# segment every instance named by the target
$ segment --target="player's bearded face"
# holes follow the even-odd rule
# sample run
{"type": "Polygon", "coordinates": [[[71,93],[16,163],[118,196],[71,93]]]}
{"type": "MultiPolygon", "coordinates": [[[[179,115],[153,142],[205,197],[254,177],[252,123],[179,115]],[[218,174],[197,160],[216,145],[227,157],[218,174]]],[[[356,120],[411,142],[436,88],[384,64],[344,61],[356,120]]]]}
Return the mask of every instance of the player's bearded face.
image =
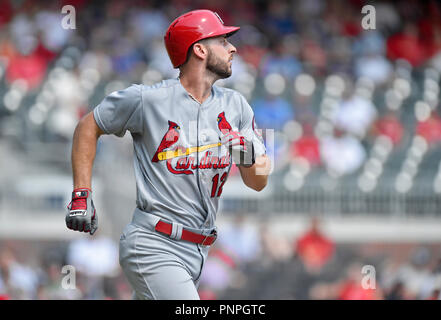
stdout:
{"type": "Polygon", "coordinates": [[[230,62],[228,58],[227,57],[224,61],[218,56],[216,54],[211,48],[207,47],[208,51],[207,65],[206,68],[215,74],[221,79],[227,78],[231,76],[232,72],[232,70],[230,62]]]}

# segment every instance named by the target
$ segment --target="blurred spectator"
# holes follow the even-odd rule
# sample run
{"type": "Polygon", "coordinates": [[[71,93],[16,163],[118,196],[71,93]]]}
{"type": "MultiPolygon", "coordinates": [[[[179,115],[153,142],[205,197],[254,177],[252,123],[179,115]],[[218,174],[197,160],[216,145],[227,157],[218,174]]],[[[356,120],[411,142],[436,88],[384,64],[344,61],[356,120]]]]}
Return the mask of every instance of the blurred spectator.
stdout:
{"type": "Polygon", "coordinates": [[[346,132],[351,134],[361,139],[366,135],[377,116],[377,110],[373,102],[357,94],[348,82],[345,90],[343,98],[337,110],[334,121],[335,125],[346,132]]]}
{"type": "Polygon", "coordinates": [[[36,271],[32,268],[18,262],[12,250],[6,247],[0,253],[0,293],[5,290],[8,297],[9,295],[11,299],[34,299],[36,298],[38,283],[38,276],[36,271]]]}
{"type": "Polygon", "coordinates": [[[44,277],[40,281],[40,285],[38,289],[38,300],[77,300],[83,298],[83,294],[78,288],[74,288],[64,289],[62,286],[63,277],[66,275],[62,273],[62,266],[55,262],[49,263],[44,271],[44,277]]]}
{"type": "Polygon", "coordinates": [[[67,44],[69,39],[75,32],[75,30],[69,29],[60,28],[63,15],[60,15],[60,9],[62,8],[57,5],[52,4],[52,6],[55,6],[54,10],[42,10],[36,13],[35,16],[34,24],[37,30],[41,35],[41,42],[43,46],[52,52],[60,52],[63,47],[67,44]]]}
{"type": "Polygon", "coordinates": [[[402,282],[399,281],[398,280],[388,292],[385,296],[385,300],[404,300],[406,299],[406,295],[404,286],[402,282]]]}
{"type": "Polygon", "coordinates": [[[351,1],[346,5],[342,5],[342,10],[341,8],[342,13],[339,18],[342,20],[341,33],[344,36],[348,38],[352,37],[356,37],[360,34],[363,29],[360,23],[362,17],[361,12],[361,3],[357,1],[351,1]]]}
{"type": "Polygon", "coordinates": [[[377,136],[383,135],[389,137],[394,145],[398,145],[401,141],[403,137],[404,131],[403,125],[397,115],[397,111],[389,110],[386,114],[382,116],[374,123],[373,130],[374,135],[377,136]]]}
{"type": "Polygon", "coordinates": [[[382,299],[382,294],[380,288],[363,288],[362,283],[362,279],[363,275],[361,271],[363,266],[361,263],[355,262],[348,267],[346,277],[340,285],[340,288],[337,295],[337,299],[342,300],[375,300],[382,299]]]}
{"type": "Polygon", "coordinates": [[[386,39],[380,31],[376,30],[364,30],[359,36],[359,37],[354,40],[353,48],[353,52],[356,57],[364,55],[377,55],[384,56],[386,53],[386,39]]]}
{"type": "Polygon", "coordinates": [[[295,48],[290,50],[287,44],[296,45],[289,41],[287,41],[291,38],[279,38],[271,40],[270,50],[268,54],[262,59],[260,67],[261,72],[263,77],[273,73],[277,73],[282,75],[289,80],[293,80],[302,70],[302,65],[294,54],[298,51],[295,48]]]}
{"type": "Polygon", "coordinates": [[[131,37],[126,37],[119,39],[115,40],[113,53],[111,57],[114,71],[119,75],[124,77],[124,75],[130,73],[137,67],[141,60],[141,54],[135,44],[131,37]]]}
{"type": "Polygon", "coordinates": [[[73,241],[68,248],[67,257],[67,262],[76,268],[78,286],[85,294],[84,299],[102,299],[106,297],[106,292],[104,292],[104,284],[108,278],[115,278],[118,274],[119,270],[118,255],[118,249],[114,241],[108,238],[95,236],[94,238],[84,238],[73,241]]]}
{"type": "Polygon", "coordinates": [[[427,58],[431,58],[441,50],[441,8],[437,5],[435,1],[429,1],[425,4],[428,12],[418,21],[418,26],[419,34],[423,44],[426,49],[427,58]]]}
{"type": "Polygon", "coordinates": [[[44,49],[41,49],[36,39],[27,43],[25,47],[14,49],[14,52],[9,60],[6,72],[6,79],[10,86],[15,80],[22,79],[26,81],[29,90],[34,90],[40,85],[43,80],[46,73],[48,62],[44,49]]]}
{"type": "Polygon", "coordinates": [[[294,111],[291,104],[287,100],[282,97],[271,94],[267,89],[264,96],[252,102],[251,104],[253,107],[256,121],[259,127],[263,129],[271,129],[281,131],[285,123],[290,120],[293,120],[295,116],[294,111]]]}
{"type": "Polygon", "coordinates": [[[393,2],[386,1],[380,2],[375,4],[376,12],[376,27],[380,30],[384,30],[385,34],[386,33],[396,32],[399,27],[401,23],[401,18],[397,10],[397,6],[392,3],[393,2]]]}
{"type": "Polygon", "coordinates": [[[267,43],[268,41],[265,35],[260,32],[255,26],[251,25],[246,25],[241,28],[241,32],[236,34],[231,38],[240,40],[237,44],[233,41],[234,44],[237,45],[238,53],[246,63],[250,65],[257,70],[261,64],[264,57],[268,55],[267,43]]]}
{"type": "Polygon", "coordinates": [[[432,56],[432,58],[430,60],[429,65],[436,69],[439,72],[441,72],[441,52],[438,53],[432,56]]]}
{"type": "Polygon", "coordinates": [[[220,245],[236,259],[243,263],[253,261],[258,258],[261,252],[260,242],[260,234],[257,228],[248,222],[245,216],[238,214],[231,223],[229,223],[223,227],[218,239],[220,245]]]}
{"type": "MultiPolygon", "coordinates": [[[[159,71],[163,76],[164,79],[169,78],[175,78],[179,75],[179,71],[175,69],[171,68],[171,63],[169,59],[165,48],[163,42],[162,38],[157,38],[152,41],[150,52],[148,54],[150,60],[149,63],[149,67],[159,71]]],[[[237,72],[236,71],[233,66],[233,73],[237,72]]]]}
{"type": "Polygon", "coordinates": [[[267,4],[267,8],[265,12],[264,22],[267,27],[270,34],[278,34],[283,35],[295,32],[296,28],[295,21],[290,17],[291,10],[289,1],[278,0],[276,1],[271,1],[267,4]]]}
{"type": "Polygon", "coordinates": [[[433,276],[433,286],[432,291],[428,297],[427,299],[432,300],[440,300],[441,298],[441,259],[437,258],[434,259],[438,261],[436,263],[432,268],[431,272],[433,276]]]}
{"type": "Polygon", "coordinates": [[[408,299],[426,299],[430,297],[435,287],[435,277],[431,272],[430,268],[431,256],[430,249],[423,247],[418,248],[411,254],[410,263],[401,265],[397,273],[397,280],[404,284],[405,292],[404,296],[408,299]]]}
{"type": "Polygon", "coordinates": [[[14,45],[14,50],[9,63],[6,78],[10,84],[17,79],[25,79],[30,89],[36,89],[41,83],[46,73],[48,63],[54,59],[56,55],[66,44],[73,32],[72,30],[66,30],[60,27],[61,19],[59,12],[48,10],[36,11],[35,16],[30,17],[29,12],[23,11],[15,16],[9,26],[11,40],[14,45]]]}
{"type": "Polygon", "coordinates": [[[118,259],[118,249],[113,240],[102,236],[97,236],[92,238],[81,238],[70,243],[67,254],[67,262],[75,267],[80,272],[88,276],[116,276],[119,268],[118,259]]]}
{"type": "Polygon", "coordinates": [[[313,99],[313,95],[303,95],[296,92],[293,96],[292,102],[294,107],[295,120],[301,124],[301,125],[305,125],[310,126],[315,125],[317,118],[317,114],[314,109],[313,99]]]}
{"type": "Polygon", "coordinates": [[[324,266],[332,259],[335,249],[335,245],[333,241],[324,234],[322,230],[320,230],[320,222],[319,218],[315,217],[311,219],[311,225],[308,231],[295,240],[295,250],[308,271],[312,273],[319,273],[324,266]]]}
{"type": "Polygon", "coordinates": [[[326,71],[327,66],[328,62],[328,58],[327,53],[321,45],[317,35],[313,33],[304,33],[301,37],[301,53],[300,51],[302,61],[303,61],[306,69],[313,74],[320,76],[323,76],[326,71]]]}
{"type": "Polygon", "coordinates": [[[355,69],[354,71],[357,78],[364,77],[368,78],[374,81],[375,85],[382,85],[387,82],[390,78],[392,73],[392,66],[390,62],[383,56],[379,54],[369,54],[367,53],[358,57],[355,62],[355,69]]]}
{"type": "Polygon", "coordinates": [[[387,43],[387,54],[390,59],[394,60],[399,59],[403,59],[408,61],[412,66],[417,67],[421,65],[426,58],[426,54],[425,49],[422,45],[418,37],[418,31],[416,26],[411,22],[405,22],[404,26],[402,31],[388,38],[387,43]]]}
{"type": "Polygon", "coordinates": [[[366,151],[358,139],[337,128],[335,128],[333,136],[326,136],[321,141],[321,154],[322,160],[328,170],[337,175],[344,175],[352,173],[358,170],[364,162],[366,158],[366,151]]]}
{"type": "Polygon", "coordinates": [[[424,137],[429,144],[433,144],[437,143],[441,141],[441,119],[439,115],[434,110],[430,116],[427,120],[418,122],[415,131],[416,135],[420,135],[420,136],[424,137]]]}
{"type": "Polygon", "coordinates": [[[142,8],[132,9],[129,15],[128,23],[130,27],[134,29],[134,37],[136,40],[138,46],[143,47],[145,46],[146,50],[150,50],[154,40],[161,38],[164,32],[167,28],[169,24],[169,21],[165,14],[165,12],[156,8],[152,7],[150,3],[145,3],[142,8]]]}
{"type": "Polygon", "coordinates": [[[112,62],[110,58],[106,52],[102,49],[97,49],[95,50],[90,50],[84,53],[81,57],[78,67],[80,70],[84,70],[93,69],[99,72],[99,77],[105,79],[109,79],[112,72],[112,62]]]}
{"type": "Polygon", "coordinates": [[[312,126],[306,123],[303,127],[303,135],[298,139],[292,143],[291,150],[292,157],[301,157],[307,160],[311,166],[318,166],[321,162],[320,147],[320,143],[315,135],[312,126]]]}
{"type": "Polygon", "coordinates": [[[10,0],[1,0],[0,3],[0,5],[2,9],[0,12],[0,27],[10,22],[13,16],[14,12],[13,7],[10,0]]]}
{"type": "Polygon", "coordinates": [[[56,106],[55,110],[47,117],[47,125],[52,132],[69,141],[72,137],[72,134],[79,119],[87,112],[88,108],[86,97],[86,92],[82,86],[77,75],[62,69],[60,69],[56,74],[52,75],[52,79],[50,81],[51,86],[55,95],[54,105],[56,106]]]}
{"type": "Polygon", "coordinates": [[[345,37],[337,37],[337,36],[328,40],[328,44],[327,57],[328,58],[327,71],[330,74],[334,73],[351,74],[353,73],[353,59],[352,52],[351,43],[349,39],[345,37]]]}
{"type": "Polygon", "coordinates": [[[311,0],[309,1],[299,1],[297,6],[297,10],[300,15],[304,17],[309,17],[307,16],[316,17],[324,10],[325,6],[325,5],[324,1],[318,0],[311,0]]]}
{"type": "Polygon", "coordinates": [[[263,264],[275,262],[285,261],[292,257],[293,251],[290,243],[287,238],[276,234],[269,229],[266,223],[262,223],[260,230],[262,245],[262,253],[261,255],[262,259],[267,261],[262,261],[262,265],[263,264]]]}

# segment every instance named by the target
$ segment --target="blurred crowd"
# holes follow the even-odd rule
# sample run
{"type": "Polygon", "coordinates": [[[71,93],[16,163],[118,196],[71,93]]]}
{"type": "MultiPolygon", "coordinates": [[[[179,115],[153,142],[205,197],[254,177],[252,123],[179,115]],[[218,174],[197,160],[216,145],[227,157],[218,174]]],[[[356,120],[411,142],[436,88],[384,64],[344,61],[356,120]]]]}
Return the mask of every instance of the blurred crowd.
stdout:
{"type": "MultiPolygon", "coordinates": [[[[438,114],[441,64],[441,7],[438,1],[375,1],[375,21],[373,29],[364,30],[361,24],[364,0],[328,1],[321,0],[299,1],[274,0],[270,1],[208,1],[186,0],[158,1],[105,1],[91,2],[80,0],[51,2],[27,0],[21,1],[1,0],[0,24],[0,96],[4,102],[0,106],[0,137],[28,141],[58,141],[70,143],[75,125],[81,117],[96,106],[107,94],[135,83],[151,84],[163,79],[177,76],[177,70],[173,70],[163,43],[163,35],[169,23],[182,12],[197,8],[206,8],[219,12],[226,25],[240,25],[242,30],[230,39],[238,50],[233,66],[233,76],[216,84],[234,88],[243,94],[253,107],[258,125],[263,131],[269,155],[274,156],[275,170],[290,168],[284,186],[293,192],[303,185],[292,181],[301,181],[311,169],[325,169],[334,178],[358,172],[367,161],[370,148],[378,137],[394,148],[405,145],[415,136],[421,136],[429,146],[441,142],[441,120],[438,114]],[[70,11],[60,12],[64,5],[75,7],[75,29],[62,29],[62,20],[70,11]]],[[[369,183],[362,179],[360,189],[367,190],[369,183]]]]}
{"type": "Polygon", "coordinates": [[[249,220],[241,216],[223,231],[223,236],[210,253],[210,257],[205,267],[201,282],[200,294],[203,299],[260,299],[379,300],[421,300],[440,299],[441,280],[440,245],[424,245],[416,243],[401,244],[371,243],[348,244],[335,242],[327,233],[319,217],[313,217],[301,233],[293,238],[286,238],[268,229],[263,222],[260,226],[250,227],[249,220]]]}
{"type": "MultiPolygon", "coordinates": [[[[297,237],[291,238],[283,236],[269,229],[266,223],[251,224],[248,217],[240,215],[233,221],[223,226],[219,239],[211,250],[200,279],[199,292],[201,299],[261,299],[378,300],[421,300],[440,299],[441,279],[441,245],[410,243],[405,244],[395,243],[337,243],[329,236],[319,217],[313,217],[297,237]]],[[[132,292],[118,264],[118,245],[111,239],[101,236],[82,238],[68,242],[21,241],[14,240],[0,241],[0,299],[36,299],[41,300],[76,299],[131,299],[132,292]]]]}
{"type": "Polygon", "coordinates": [[[69,242],[6,240],[0,242],[0,299],[65,300],[92,299],[131,299],[132,293],[130,288],[120,269],[118,262],[118,248],[114,241],[105,237],[79,239],[69,242]]]}

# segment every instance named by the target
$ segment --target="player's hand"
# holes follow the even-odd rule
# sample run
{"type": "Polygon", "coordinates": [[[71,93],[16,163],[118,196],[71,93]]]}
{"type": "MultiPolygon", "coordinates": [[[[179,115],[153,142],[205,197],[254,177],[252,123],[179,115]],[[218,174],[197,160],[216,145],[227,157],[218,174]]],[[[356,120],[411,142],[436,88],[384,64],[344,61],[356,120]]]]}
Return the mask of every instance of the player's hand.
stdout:
{"type": "Polygon", "coordinates": [[[240,132],[236,131],[228,131],[221,137],[221,141],[222,145],[226,146],[232,156],[233,160],[236,164],[236,165],[248,167],[252,166],[255,162],[255,156],[253,143],[244,137],[240,132]]]}
{"type": "Polygon", "coordinates": [[[67,205],[68,212],[65,219],[67,228],[77,231],[84,232],[89,232],[92,236],[98,228],[98,219],[92,198],[92,190],[85,188],[80,188],[73,190],[72,195],[72,200],[68,206],[67,205]]]}

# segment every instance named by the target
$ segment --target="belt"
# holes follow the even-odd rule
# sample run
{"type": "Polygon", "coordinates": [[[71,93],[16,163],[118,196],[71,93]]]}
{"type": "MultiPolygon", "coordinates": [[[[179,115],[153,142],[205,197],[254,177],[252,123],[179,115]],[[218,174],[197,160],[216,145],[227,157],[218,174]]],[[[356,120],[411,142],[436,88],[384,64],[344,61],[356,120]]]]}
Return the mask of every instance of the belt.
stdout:
{"type": "MultiPolygon", "coordinates": [[[[205,235],[195,233],[184,228],[182,228],[182,233],[180,239],[183,240],[202,245],[203,246],[208,246],[212,245],[215,241],[217,237],[217,233],[215,229],[212,231],[211,235],[205,235]]],[[[172,238],[176,237],[173,235],[174,231],[173,224],[165,222],[160,219],[155,226],[155,230],[159,232],[164,233],[172,238]]]]}

